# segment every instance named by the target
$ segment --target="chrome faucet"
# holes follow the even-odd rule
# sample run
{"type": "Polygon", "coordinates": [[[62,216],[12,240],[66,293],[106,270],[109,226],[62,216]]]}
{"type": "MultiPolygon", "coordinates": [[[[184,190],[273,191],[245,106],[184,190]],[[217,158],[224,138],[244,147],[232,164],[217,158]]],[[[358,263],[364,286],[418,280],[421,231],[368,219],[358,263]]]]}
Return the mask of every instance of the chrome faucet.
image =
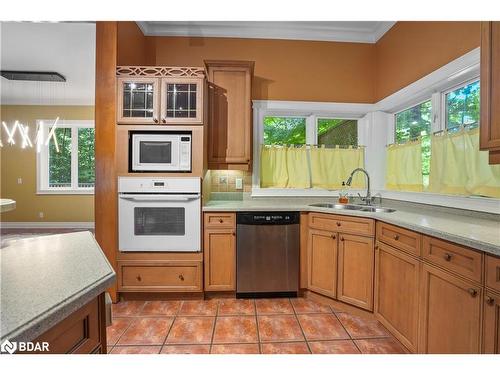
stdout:
{"type": "Polygon", "coordinates": [[[353,175],[357,172],[362,172],[366,175],[367,185],[367,190],[366,195],[367,196],[363,197],[358,193],[358,194],[362,201],[367,205],[371,205],[372,204],[372,200],[370,188],[370,179],[369,175],[365,169],[361,168],[355,168],[351,173],[349,177],[346,182],[346,185],[350,186],[352,182],[353,175]]]}

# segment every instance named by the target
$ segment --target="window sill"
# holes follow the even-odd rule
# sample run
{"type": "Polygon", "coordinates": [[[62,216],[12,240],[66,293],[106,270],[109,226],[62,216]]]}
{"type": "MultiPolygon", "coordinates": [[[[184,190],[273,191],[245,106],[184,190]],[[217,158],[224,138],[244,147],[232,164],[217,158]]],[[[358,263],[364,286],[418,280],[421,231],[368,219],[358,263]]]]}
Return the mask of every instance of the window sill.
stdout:
{"type": "Polygon", "coordinates": [[[94,195],[94,189],[77,189],[79,190],[71,189],[40,189],[35,193],[38,195],[94,195]]]}

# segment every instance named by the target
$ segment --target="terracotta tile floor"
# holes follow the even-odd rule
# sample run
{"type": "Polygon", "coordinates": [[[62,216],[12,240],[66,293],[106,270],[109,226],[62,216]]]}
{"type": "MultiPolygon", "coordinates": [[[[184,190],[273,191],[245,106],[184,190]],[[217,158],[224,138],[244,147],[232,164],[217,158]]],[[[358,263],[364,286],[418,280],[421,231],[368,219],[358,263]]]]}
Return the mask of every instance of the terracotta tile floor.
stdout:
{"type": "Polygon", "coordinates": [[[407,353],[404,348],[379,322],[335,310],[326,305],[302,298],[290,299],[273,299],[242,300],[228,299],[197,301],[133,301],[123,302],[113,305],[113,325],[107,328],[108,353],[115,354],[273,354],[312,354],[407,353]]]}

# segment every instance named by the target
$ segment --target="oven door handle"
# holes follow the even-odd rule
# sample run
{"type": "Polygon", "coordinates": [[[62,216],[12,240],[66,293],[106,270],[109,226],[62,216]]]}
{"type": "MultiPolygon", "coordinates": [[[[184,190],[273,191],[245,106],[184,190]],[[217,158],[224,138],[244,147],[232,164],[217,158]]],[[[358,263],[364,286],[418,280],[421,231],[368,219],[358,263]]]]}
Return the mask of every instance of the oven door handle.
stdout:
{"type": "Polygon", "coordinates": [[[199,199],[201,195],[200,194],[186,195],[185,194],[179,195],[173,195],[175,194],[169,195],[144,194],[138,195],[126,194],[120,194],[119,197],[121,199],[138,202],[142,202],[153,201],[158,202],[162,201],[166,202],[173,201],[187,201],[192,200],[199,199]]]}

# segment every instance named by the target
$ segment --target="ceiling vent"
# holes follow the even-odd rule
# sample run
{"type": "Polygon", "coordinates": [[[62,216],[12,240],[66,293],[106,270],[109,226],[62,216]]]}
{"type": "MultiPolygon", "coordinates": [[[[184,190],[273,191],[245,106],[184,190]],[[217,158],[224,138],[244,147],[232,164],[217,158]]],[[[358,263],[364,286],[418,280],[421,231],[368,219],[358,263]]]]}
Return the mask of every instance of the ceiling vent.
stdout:
{"type": "Polygon", "coordinates": [[[2,70],[0,73],[1,76],[9,80],[35,81],[56,82],[66,82],[66,78],[62,75],[60,73],[54,72],[27,71],[18,71],[2,70]]]}

